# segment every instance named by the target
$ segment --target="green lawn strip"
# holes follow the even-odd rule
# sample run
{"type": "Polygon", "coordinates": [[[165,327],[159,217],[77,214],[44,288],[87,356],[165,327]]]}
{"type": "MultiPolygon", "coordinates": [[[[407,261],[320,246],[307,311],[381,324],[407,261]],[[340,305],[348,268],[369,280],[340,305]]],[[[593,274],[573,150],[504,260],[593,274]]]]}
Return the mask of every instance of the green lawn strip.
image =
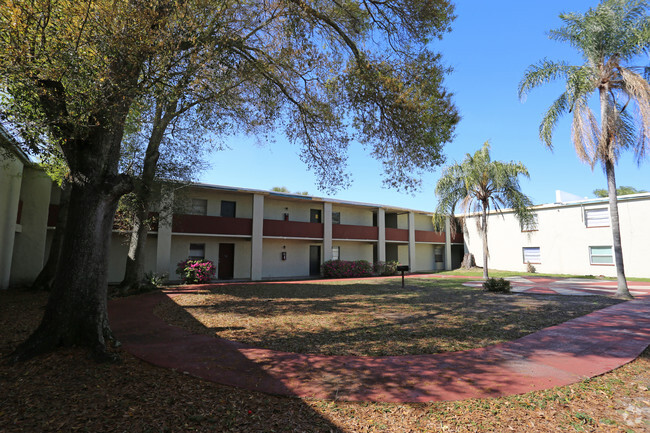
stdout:
{"type": "MultiPolygon", "coordinates": [[[[617,277],[611,277],[588,275],[559,274],[545,273],[534,273],[511,271],[489,269],[489,277],[502,278],[519,276],[530,277],[543,277],[566,278],[589,279],[598,279],[615,281],[617,277]]],[[[468,270],[464,269],[457,269],[450,271],[442,271],[434,273],[431,275],[448,276],[465,276],[474,279],[483,277],[483,270],[480,268],[473,268],[468,270]]],[[[625,278],[629,281],[650,282],[650,278],[625,278]]]]}
{"type": "Polygon", "coordinates": [[[175,297],[173,302],[161,304],[154,311],[168,322],[195,332],[218,336],[273,350],[330,355],[346,355],[373,356],[435,353],[470,349],[515,339],[621,301],[599,296],[572,297],[556,295],[492,294],[477,288],[462,286],[462,279],[446,280],[410,278],[403,290],[399,280],[346,280],[322,283],[228,285],[215,287],[209,291],[175,297]]]}

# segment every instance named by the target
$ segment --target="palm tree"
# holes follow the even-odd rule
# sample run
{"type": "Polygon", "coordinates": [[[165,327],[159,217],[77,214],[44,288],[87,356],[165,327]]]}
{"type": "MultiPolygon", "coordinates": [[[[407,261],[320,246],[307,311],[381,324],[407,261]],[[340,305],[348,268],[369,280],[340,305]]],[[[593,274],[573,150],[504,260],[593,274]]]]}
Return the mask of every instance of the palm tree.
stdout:
{"type": "Polygon", "coordinates": [[[499,213],[505,208],[511,208],[521,225],[533,222],[533,216],[529,209],[532,204],[531,199],[522,192],[519,183],[519,174],[529,178],[528,169],[520,162],[505,163],[500,161],[491,161],[489,152],[490,146],[486,140],[482,148],[473,155],[468,154],[462,163],[456,163],[445,168],[436,186],[435,193],[438,199],[438,203],[434,216],[434,224],[438,227],[442,227],[446,218],[456,219],[455,212],[457,205],[461,213],[460,221],[464,223],[466,215],[471,212],[481,212],[477,226],[482,237],[483,249],[483,278],[488,279],[487,215],[491,206],[499,213]]]}
{"type": "Polygon", "coordinates": [[[572,113],[572,140],[579,158],[593,166],[599,161],[603,166],[607,180],[611,224],[613,236],[613,245],[618,282],[617,297],[631,300],[625,277],[620,234],[615,175],[615,167],[620,151],[631,147],[635,149],[638,159],[647,152],[650,135],[650,84],[637,72],[646,69],[627,65],[639,55],[650,48],[650,19],[647,14],[648,6],[645,0],[605,0],[594,9],[589,9],[584,15],[576,13],[566,13],[559,16],[566,25],[548,33],[551,39],[568,43],[583,54],[584,64],[576,67],[565,62],[553,62],[545,59],[529,67],[519,85],[519,96],[523,99],[532,88],[559,79],[566,80],[566,89],[552,104],[544,116],[539,128],[540,138],[548,147],[552,149],[552,132],[562,114],[572,113]],[[600,124],[589,106],[589,99],[597,94],[599,99],[600,124]]]}

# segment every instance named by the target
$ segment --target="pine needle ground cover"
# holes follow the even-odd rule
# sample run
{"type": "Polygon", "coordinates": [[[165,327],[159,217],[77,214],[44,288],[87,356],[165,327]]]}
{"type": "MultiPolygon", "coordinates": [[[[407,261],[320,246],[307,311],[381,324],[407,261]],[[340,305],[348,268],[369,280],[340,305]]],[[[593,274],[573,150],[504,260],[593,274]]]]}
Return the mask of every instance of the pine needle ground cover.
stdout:
{"type": "MultiPolygon", "coordinates": [[[[206,382],[176,371],[155,367],[138,360],[121,349],[116,349],[124,362],[116,365],[94,363],[81,349],[60,351],[14,366],[0,365],[0,431],[5,432],[353,432],[558,432],[650,432],[650,349],[646,350],[638,359],[610,373],[569,386],[503,398],[417,404],[357,403],[277,397],[206,382]]],[[[0,356],[6,355],[38,325],[47,297],[46,293],[10,291],[0,291],[0,356]]]]}
{"type": "Polygon", "coordinates": [[[231,285],[219,286],[179,295],[158,306],[155,312],[169,323],[195,332],[213,335],[273,350],[328,355],[363,355],[368,356],[426,354],[470,349],[515,339],[545,328],[620,302],[611,298],[596,296],[561,296],[487,293],[481,289],[462,286],[459,280],[410,279],[403,290],[399,280],[360,280],[320,283],[231,285]]]}

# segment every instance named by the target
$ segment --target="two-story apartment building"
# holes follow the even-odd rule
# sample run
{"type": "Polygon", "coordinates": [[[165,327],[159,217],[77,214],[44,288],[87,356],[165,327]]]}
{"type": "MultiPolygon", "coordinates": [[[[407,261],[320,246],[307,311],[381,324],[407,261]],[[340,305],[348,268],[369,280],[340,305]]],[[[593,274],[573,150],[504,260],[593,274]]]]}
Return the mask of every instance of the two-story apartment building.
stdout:
{"type": "MultiPolygon", "coordinates": [[[[522,228],[511,211],[505,210],[502,214],[491,212],[488,217],[488,243],[490,268],[505,270],[525,271],[529,261],[539,272],[580,275],[602,275],[612,277],[616,275],[613,253],[612,233],[609,214],[608,199],[604,198],[546,204],[533,207],[536,223],[522,228]]],[[[618,196],[618,205],[625,271],[627,277],[650,277],[650,226],[644,222],[650,213],[650,193],[618,196]]],[[[482,263],[482,242],[476,224],[479,215],[471,215],[467,220],[464,240],[468,251],[474,254],[477,263],[482,263]]]]}

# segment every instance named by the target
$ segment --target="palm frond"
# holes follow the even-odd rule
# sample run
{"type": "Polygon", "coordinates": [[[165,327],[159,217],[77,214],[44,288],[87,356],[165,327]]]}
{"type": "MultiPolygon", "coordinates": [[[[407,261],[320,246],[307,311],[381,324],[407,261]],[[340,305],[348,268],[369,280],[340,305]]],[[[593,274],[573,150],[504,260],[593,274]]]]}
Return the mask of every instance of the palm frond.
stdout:
{"type": "Polygon", "coordinates": [[[520,100],[524,100],[527,94],[530,90],[543,84],[546,84],[560,78],[565,77],[576,68],[564,62],[554,62],[547,59],[544,59],[536,64],[530,65],[526,71],[523,78],[520,82],[518,88],[518,93],[520,100]]]}

